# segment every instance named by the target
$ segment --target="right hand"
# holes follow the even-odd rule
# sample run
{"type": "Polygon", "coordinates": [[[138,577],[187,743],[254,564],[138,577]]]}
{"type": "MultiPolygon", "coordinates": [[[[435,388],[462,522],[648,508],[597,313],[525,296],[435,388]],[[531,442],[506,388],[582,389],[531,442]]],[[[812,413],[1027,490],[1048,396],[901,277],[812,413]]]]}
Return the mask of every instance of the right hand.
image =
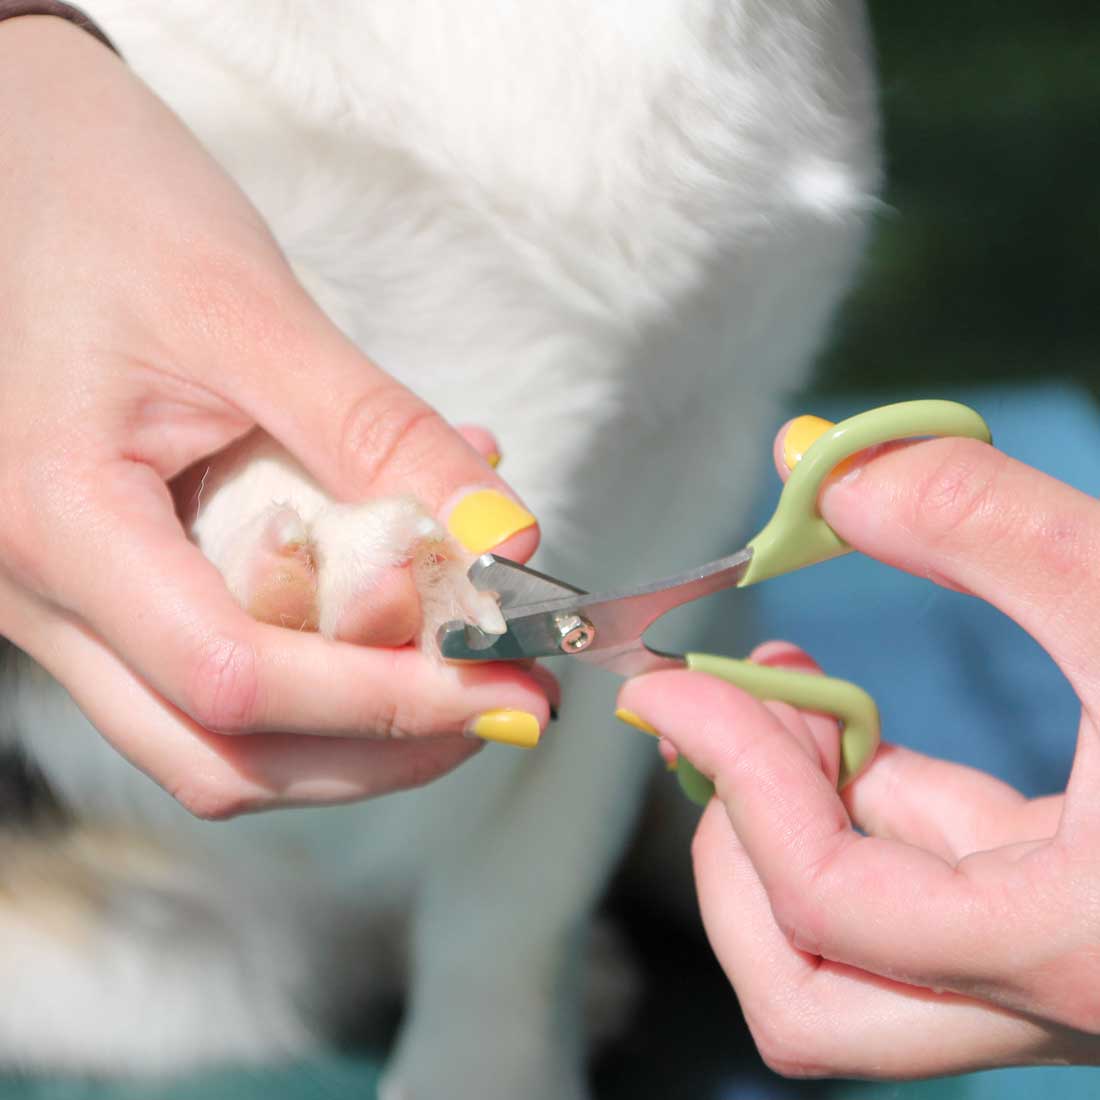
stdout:
{"type": "MultiPolygon", "coordinates": [[[[838,794],[839,731],[833,718],[755,699],[717,678],[681,671],[652,673],[624,685],[619,704],[644,718],[715,783],[716,793],[700,821],[693,848],[697,888],[708,937],[736,992],[764,1059],[788,1075],[903,1079],[1018,1064],[1100,1064],[1100,961],[1096,946],[1100,914],[1100,685],[1100,503],[972,439],[936,439],[888,446],[857,460],[850,474],[824,487],[820,511],[831,527],[855,548],[891,565],[989,601],[1029,632],[1060,667],[1082,702],[1077,754],[1064,795],[1028,799],[987,773],[884,743],[866,770],[838,794]]],[[[762,663],[819,672],[807,655],[788,645],[770,646],[753,656],[762,663]]]]}
{"type": "MultiPolygon", "coordinates": [[[[0,23],[0,631],[50,671],[112,744],[197,815],[218,818],[269,806],[347,801],[425,782],[456,766],[479,746],[461,733],[479,713],[504,708],[528,712],[545,727],[549,705],[537,675],[514,666],[445,667],[410,649],[368,648],[256,623],[233,602],[217,572],[186,539],[167,482],[258,426],[276,438],[338,499],[410,493],[441,514],[468,489],[491,488],[511,496],[483,458],[435,413],[358,352],[330,323],[299,285],[256,211],[183,126],[122,62],[86,33],[56,18],[26,17],[0,23]]],[[[537,526],[520,508],[517,522],[499,531],[507,555],[524,561],[538,544],[537,526]]]]}

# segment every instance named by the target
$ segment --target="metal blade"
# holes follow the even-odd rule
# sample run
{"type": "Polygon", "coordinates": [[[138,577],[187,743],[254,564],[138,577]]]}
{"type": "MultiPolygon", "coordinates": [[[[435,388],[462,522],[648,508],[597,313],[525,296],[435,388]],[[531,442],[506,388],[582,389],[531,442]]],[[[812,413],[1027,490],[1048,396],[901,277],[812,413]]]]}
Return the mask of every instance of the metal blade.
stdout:
{"type": "Polygon", "coordinates": [[[582,590],[516,562],[490,554],[484,554],[470,566],[467,575],[474,587],[480,591],[495,593],[502,611],[527,605],[534,605],[557,599],[586,594],[582,590]]]}
{"type": "Polygon", "coordinates": [[[683,655],[672,654],[649,648],[644,642],[639,641],[616,649],[605,649],[583,652],[578,655],[579,659],[625,678],[628,678],[650,672],[687,667],[683,655]]]}
{"type": "MultiPolygon", "coordinates": [[[[586,593],[579,589],[514,561],[491,554],[483,554],[470,567],[466,574],[475,588],[495,595],[507,621],[510,614],[523,614],[528,607],[546,608],[550,603],[560,603],[567,606],[586,593]]],[[[458,620],[445,623],[437,632],[437,641],[443,658],[454,660],[516,660],[526,658],[522,648],[509,632],[503,635],[489,634],[470,624],[458,620]]]]}
{"type": "MultiPolygon", "coordinates": [[[[438,640],[443,658],[459,660],[512,660],[550,656],[565,653],[596,661],[600,651],[624,652],[633,645],[639,645],[647,628],[660,617],[677,606],[736,585],[746,573],[752,552],[746,548],[738,553],[678,575],[617,593],[590,595],[578,593],[530,605],[519,605],[505,609],[508,633],[494,637],[460,623],[448,623],[440,630],[438,640]]],[[[536,575],[560,589],[560,582],[536,575]]]]}

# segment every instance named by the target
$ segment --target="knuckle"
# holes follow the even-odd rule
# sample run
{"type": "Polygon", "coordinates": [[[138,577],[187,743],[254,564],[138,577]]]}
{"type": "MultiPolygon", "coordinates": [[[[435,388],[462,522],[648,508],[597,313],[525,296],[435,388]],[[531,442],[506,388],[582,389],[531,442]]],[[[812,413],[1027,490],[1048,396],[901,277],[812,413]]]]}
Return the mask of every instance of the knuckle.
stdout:
{"type": "MultiPolygon", "coordinates": [[[[769,898],[777,925],[793,947],[802,952],[815,956],[824,956],[835,939],[835,930],[830,927],[830,913],[835,909],[829,899],[844,895],[847,888],[836,879],[837,859],[844,848],[844,844],[828,843],[811,859],[796,868],[790,875],[781,877],[769,887],[769,898]]],[[[788,838],[794,850],[800,846],[798,835],[788,838]]],[[[812,827],[808,822],[803,828],[808,830],[812,827]]]]}
{"type": "Polygon", "coordinates": [[[220,733],[248,732],[253,728],[259,709],[259,675],[255,650],[250,644],[233,637],[214,637],[205,641],[199,648],[184,705],[185,711],[204,728],[220,733]]]}
{"type": "Polygon", "coordinates": [[[1043,568],[1053,577],[1066,586],[1070,592],[1079,593],[1082,569],[1090,569],[1100,549],[1100,533],[1093,529],[1084,516],[1054,513],[1039,518],[1041,528],[1037,533],[1043,548],[1043,568]]]}
{"type": "Polygon", "coordinates": [[[438,413],[404,388],[385,381],[361,394],[344,416],[338,439],[338,466],[343,482],[351,492],[363,491],[386,473],[392,472],[411,478],[419,471],[438,464],[438,441],[444,424],[438,413]]]}
{"type": "Polygon", "coordinates": [[[414,718],[398,700],[390,697],[372,700],[369,715],[364,725],[363,734],[373,740],[393,741],[408,740],[418,729],[414,718]]]}
{"type": "Polygon", "coordinates": [[[254,792],[246,790],[234,784],[227,784],[216,781],[205,781],[201,779],[173,791],[173,797],[187,812],[197,819],[210,822],[225,822],[244,814],[254,812],[262,807],[263,801],[254,792]]]}
{"type": "Polygon", "coordinates": [[[776,885],[769,893],[773,915],[779,929],[791,945],[798,950],[815,956],[820,955],[826,932],[821,914],[813,903],[813,896],[806,897],[805,883],[776,885]]]}
{"type": "Polygon", "coordinates": [[[990,526],[1004,523],[1008,511],[995,507],[997,485],[1008,460],[1003,454],[977,441],[968,439],[953,439],[940,442],[940,459],[919,483],[912,501],[911,524],[932,546],[969,541],[975,531],[984,539],[991,537],[990,526]]]}
{"type": "Polygon", "coordinates": [[[406,729],[399,705],[393,700],[386,699],[376,702],[371,721],[371,735],[383,739],[401,739],[406,734],[406,729]]]}
{"type": "Polygon", "coordinates": [[[825,1066],[812,1031],[788,1005],[771,1003],[765,1010],[747,1021],[762,1060],[774,1072],[786,1078],[806,1078],[824,1076],[832,1070],[825,1066]]]}
{"type": "MultiPolygon", "coordinates": [[[[407,731],[417,727],[408,725],[408,719],[397,695],[386,692],[372,699],[364,733],[371,738],[386,739],[399,739],[407,735],[407,731]]],[[[405,676],[401,663],[402,652],[397,649],[388,650],[389,667],[386,683],[394,685],[394,691],[399,692],[405,676]]]]}

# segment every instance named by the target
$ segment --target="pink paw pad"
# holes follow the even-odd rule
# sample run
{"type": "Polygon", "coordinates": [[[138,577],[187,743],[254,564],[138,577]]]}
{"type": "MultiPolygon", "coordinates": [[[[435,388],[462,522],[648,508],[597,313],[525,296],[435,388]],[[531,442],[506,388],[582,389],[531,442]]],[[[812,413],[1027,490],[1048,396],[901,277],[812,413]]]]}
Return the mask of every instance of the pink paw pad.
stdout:
{"type": "Polygon", "coordinates": [[[280,507],[261,518],[261,527],[248,560],[244,562],[237,595],[245,609],[259,621],[296,630],[317,630],[319,621],[317,573],[313,549],[305,527],[297,513],[290,507],[280,507]]]}

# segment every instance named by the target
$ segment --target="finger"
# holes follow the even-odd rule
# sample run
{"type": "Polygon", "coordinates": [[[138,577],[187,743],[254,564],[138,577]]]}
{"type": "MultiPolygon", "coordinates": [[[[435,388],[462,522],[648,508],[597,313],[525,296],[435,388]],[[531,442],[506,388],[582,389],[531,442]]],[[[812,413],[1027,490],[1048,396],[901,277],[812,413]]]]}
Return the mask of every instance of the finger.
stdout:
{"type": "Polygon", "coordinates": [[[338,620],[333,634],[337,640],[378,647],[401,647],[413,641],[419,632],[421,623],[421,607],[419,593],[410,568],[403,566],[384,570],[365,591],[358,594],[338,620]]]}
{"type": "MultiPolygon", "coordinates": [[[[152,471],[128,466],[126,479],[110,483],[79,518],[83,541],[72,538],[52,560],[45,590],[68,593],[69,607],[159,693],[205,728],[227,733],[273,731],[351,736],[432,735],[460,732],[481,713],[503,709],[525,712],[543,729],[549,716],[546,699],[530,676],[513,666],[447,667],[411,649],[371,649],[326,641],[317,636],[254,622],[236,605],[213,566],[180,533],[166,488],[152,471]]],[[[50,638],[21,642],[60,679],[50,638]]]]}
{"type": "MultiPolygon", "coordinates": [[[[806,730],[811,736],[824,772],[834,784],[838,781],[840,763],[840,748],[839,725],[834,717],[820,713],[802,711],[801,716],[806,730]]],[[[753,662],[774,667],[781,667],[813,675],[822,675],[822,669],[807,653],[790,643],[781,641],[770,641],[758,646],[749,657],[753,662]]],[[[788,729],[797,736],[800,726],[787,722],[788,729]]]]}
{"type": "Polygon", "coordinates": [[[549,707],[551,718],[557,720],[562,704],[562,691],[560,683],[555,675],[545,666],[534,663],[525,669],[533,681],[539,685],[546,697],[549,707]]]}
{"type": "Polygon", "coordinates": [[[482,742],[467,738],[422,741],[370,740],[266,734],[243,738],[215,734],[197,724],[150,689],[107,648],[85,632],[71,627],[56,627],[53,632],[53,658],[63,666],[67,690],[73,701],[113,746],[195,815],[215,820],[279,806],[339,804],[419,785],[445,774],[481,748],[482,742]]]}
{"type": "Polygon", "coordinates": [[[658,743],[658,750],[667,770],[674,771],[678,768],[679,762],[679,754],[675,747],[666,738],[661,738],[658,743]]]}
{"type": "Polygon", "coordinates": [[[475,449],[482,458],[495,470],[500,463],[502,458],[500,446],[495,436],[483,427],[475,425],[459,425],[456,430],[468,444],[475,449]]]}
{"type": "Polygon", "coordinates": [[[981,1002],[902,985],[810,956],[793,947],[776,922],[765,890],[719,803],[713,801],[702,816],[692,849],[698,895],[708,939],[734,989],[764,1060],[780,1073],[793,1076],[842,1076],[902,1078],[962,1072],[994,1065],[1054,1060],[1063,1055],[1043,1026],[981,1002]]]}
{"type": "Polygon", "coordinates": [[[301,290],[284,288],[278,311],[261,306],[262,317],[236,327],[233,333],[217,332],[224,342],[216,348],[219,362],[231,356],[235,367],[221,378],[229,397],[299,459],[328,490],[342,500],[413,493],[435,516],[451,518],[459,502],[477,492],[491,491],[495,497],[480,497],[481,514],[453,531],[472,553],[484,553],[511,537],[510,554],[525,561],[538,545],[536,521],[476,449],[428,405],[360,353],[301,290]]]}
{"type": "MultiPolygon", "coordinates": [[[[785,482],[812,445],[826,431],[833,426],[832,422],[810,415],[787,420],[780,428],[773,440],[773,459],[779,476],[785,482]]],[[[907,442],[879,444],[868,448],[843,460],[830,471],[826,480],[830,483],[843,477],[885,450],[907,445],[907,442]]]]}
{"type": "Polygon", "coordinates": [[[954,863],[971,853],[1032,840],[1050,839],[1057,831],[1062,811],[1061,796],[1029,800],[1006,784],[976,769],[931,758],[896,745],[882,744],[868,768],[843,793],[852,820],[865,832],[925,848],[954,863]]]}
{"type": "Polygon", "coordinates": [[[1012,459],[982,443],[967,439],[939,439],[888,448],[858,464],[852,474],[827,486],[820,499],[822,514],[839,535],[861,551],[904,570],[974,594],[1002,610],[1023,627],[1052,655],[1089,709],[1100,707],[1100,671],[1094,657],[1100,646],[1100,588],[1082,584],[1100,553],[1100,506],[1084,494],[1012,459]]]}
{"type": "Polygon", "coordinates": [[[1045,922],[1029,892],[1022,888],[1012,912],[990,911],[1012,893],[1007,889],[989,893],[935,854],[902,843],[857,834],[833,785],[773,713],[756,700],[721,680],[689,672],[665,672],[646,675],[628,683],[621,694],[623,705],[646,719],[712,780],[734,828],[766,890],[776,920],[792,944],[806,952],[911,984],[966,992],[969,984],[1015,970],[1019,946],[1045,922]],[[985,929],[1002,928],[1006,941],[990,945],[985,929]]]}
{"type": "MultiPolygon", "coordinates": [[[[840,758],[839,724],[831,715],[809,712],[798,712],[786,704],[765,700],[765,706],[772,711],[813,758],[817,759],[825,774],[835,783],[839,774],[840,758]]],[[[750,655],[750,660],[756,663],[773,667],[783,667],[809,674],[821,674],[821,669],[806,653],[790,643],[778,641],[771,641],[759,645],[750,655]]],[[[678,763],[678,751],[667,739],[661,738],[659,750],[667,768],[674,771],[678,763]]]]}

